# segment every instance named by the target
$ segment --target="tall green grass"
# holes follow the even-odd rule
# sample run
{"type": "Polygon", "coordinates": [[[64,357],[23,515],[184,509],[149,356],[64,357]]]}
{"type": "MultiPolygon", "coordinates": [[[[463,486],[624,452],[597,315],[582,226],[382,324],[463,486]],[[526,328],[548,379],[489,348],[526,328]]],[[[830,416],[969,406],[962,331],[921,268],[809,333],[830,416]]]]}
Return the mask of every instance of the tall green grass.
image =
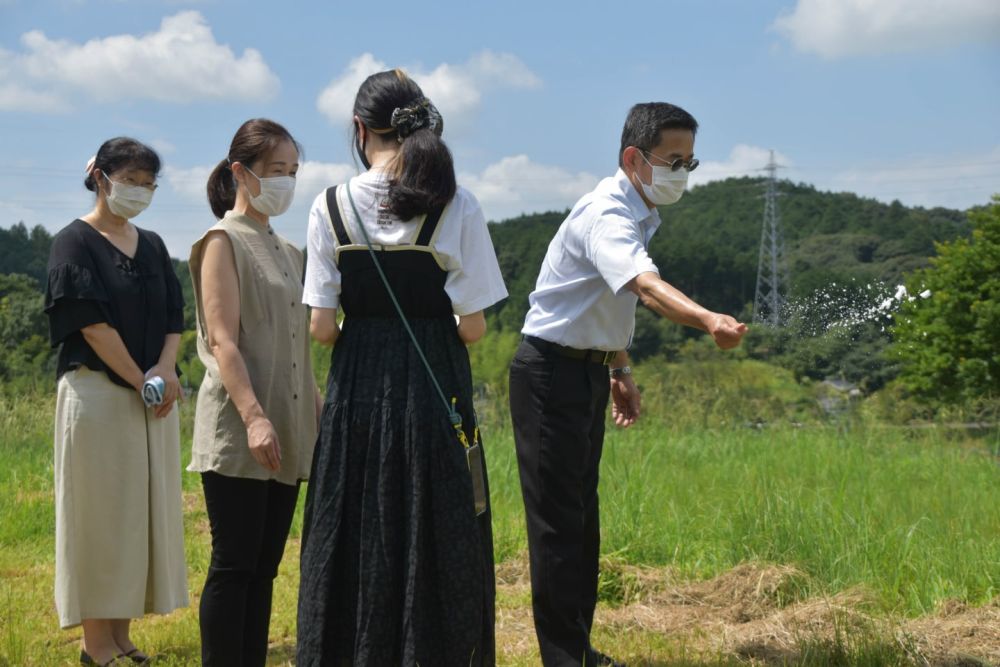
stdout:
{"type": "MultiPolygon", "coordinates": [[[[693,579],[713,576],[747,560],[795,565],[809,575],[804,595],[835,592],[860,585],[874,593],[883,610],[915,616],[932,610],[937,602],[950,597],[981,604],[1000,594],[1000,465],[979,440],[942,441],[940,432],[864,426],[846,429],[831,426],[675,431],[641,423],[627,431],[610,430],[604,446],[600,490],[603,552],[632,563],[671,566],[693,579]]],[[[527,548],[510,428],[500,427],[486,444],[490,467],[497,559],[511,557],[527,548]]]]}
{"type": "MultiPolygon", "coordinates": [[[[957,598],[976,605],[1000,594],[1000,483],[996,433],[965,437],[934,428],[906,429],[846,416],[833,423],[798,418],[815,414],[815,394],[777,377],[757,378],[760,367],[729,368],[733,384],[723,382],[724,368],[664,369],[670,376],[639,373],[646,390],[645,412],[638,425],[625,431],[608,427],[600,482],[603,550],[608,557],[629,563],[672,566],[681,576],[704,579],[748,560],[792,564],[805,573],[796,596],[836,592],[860,585],[870,591],[879,611],[910,616],[926,613],[943,599],[957,598]],[[736,403],[742,382],[758,388],[736,403]],[[687,382],[688,394],[671,383],[687,382]]],[[[52,419],[54,396],[0,397],[0,665],[49,664],[45,656],[73,659],[75,635],[59,631],[52,602],[53,519],[52,500],[52,419]]],[[[497,562],[521,556],[526,548],[523,511],[511,430],[504,403],[486,392],[480,399],[480,414],[489,469],[497,562]]],[[[192,609],[137,624],[145,645],[175,657],[161,664],[184,664],[197,656],[197,617],[195,604],[192,609]]],[[[201,590],[210,547],[202,506],[198,475],[185,474],[187,555],[192,596],[201,590]]],[[[277,587],[272,638],[278,637],[277,655],[288,656],[294,632],[295,558],[290,553],[277,587]]],[[[823,664],[822,657],[840,650],[848,664],[897,664],[895,654],[871,663],[864,657],[877,641],[859,645],[813,644],[808,664],[823,664]]],[[[647,655],[636,642],[648,641],[651,664],[690,664],[664,639],[632,637],[616,639],[632,655],[647,655]]],[[[193,400],[181,408],[185,464],[188,459],[193,400]]],[[[300,513],[293,527],[293,537],[300,533],[300,513]]],[[[719,656],[718,664],[730,664],[729,657],[719,656]]]]}

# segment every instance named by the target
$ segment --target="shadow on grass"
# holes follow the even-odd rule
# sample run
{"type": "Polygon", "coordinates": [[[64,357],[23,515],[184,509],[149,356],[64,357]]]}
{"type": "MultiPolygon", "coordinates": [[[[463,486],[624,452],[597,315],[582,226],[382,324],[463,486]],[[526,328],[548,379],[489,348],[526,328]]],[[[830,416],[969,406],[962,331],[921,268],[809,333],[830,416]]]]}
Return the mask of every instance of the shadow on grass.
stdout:
{"type": "MultiPolygon", "coordinates": [[[[169,648],[158,652],[150,663],[151,667],[185,667],[201,664],[201,655],[199,646],[169,648]]],[[[294,665],[295,655],[295,645],[292,641],[277,644],[273,644],[269,647],[267,665],[271,667],[282,667],[294,665]]],[[[7,667],[1,659],[0,667],[7,667]]]]}

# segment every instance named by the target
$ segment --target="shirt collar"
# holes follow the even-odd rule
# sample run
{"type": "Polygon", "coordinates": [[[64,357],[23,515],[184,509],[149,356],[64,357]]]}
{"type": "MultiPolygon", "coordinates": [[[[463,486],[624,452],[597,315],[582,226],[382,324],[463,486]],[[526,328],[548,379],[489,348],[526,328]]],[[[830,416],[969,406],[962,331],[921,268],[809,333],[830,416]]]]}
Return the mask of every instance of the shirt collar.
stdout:
{"type": "Polygon", "coordinates": [[[643,200],[640,194],[623,170],[619,167],[614,178],[616,187],[624,196],[624,201],[637,222],[657,227],[661,222],[658,207],[649,208],[643,200]]]}
{"type": "Polygon", "coordinates": [[[273,228],[269,223],[265,226],[263,226],[252,218],[245,214],[237,212],[233,210],[228,210],[225,214],[222,220],[231,224],[237,224],[253,232],[260,233],[273,233],[273,228]]]}

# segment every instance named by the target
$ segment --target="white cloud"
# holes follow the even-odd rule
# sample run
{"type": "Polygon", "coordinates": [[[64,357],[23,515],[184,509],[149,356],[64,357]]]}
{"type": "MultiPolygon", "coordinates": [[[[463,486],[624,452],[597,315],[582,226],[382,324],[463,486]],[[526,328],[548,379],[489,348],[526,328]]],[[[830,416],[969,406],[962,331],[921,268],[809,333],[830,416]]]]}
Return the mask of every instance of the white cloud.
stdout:
{"type": "Polygon", "coordinates": [[[183,199],[190,202],[207,202],[207,180],[215,165],[210,166],[198,166],[187,168],[180,168],[166,165],[163,170],[163,177],[174,191],[183,199]]]}
{"type": "MultiPolygon", "coordinates": [[[[419,85],[441,112],[447,124],[466,117],[480,106],[483,96],[497,89],[508,88],[532,89],[541,86],[541,79],[514,55],[486,50],[474,55],[466,63],[455,64],[443,63],[428,72],[419,65],[402,67],[419,85]]],[[[370,53],[366,53],[351,61],[346,69],[321,92],[317,100],[317,107],[331,122],[340,124],[349,122],[356,93],[361,83],[371,74],[388,69],[388,65],[370,53]]]]}
{"type": "Polygon", "coordinates": [[[527,156],[522,154],[503,158],[498,162],[488,166],[480,174],[466,173],[457,174],[459,183],[474,193],[482,206],[488,220],[501,220],[517,216],[523,213],[534,213],[552,210],[563,210],[571,206],[582,196],[594,188],[600,178],[586,172],[572,173],[560,167],[535,163],[527,156]]]}
{"type": "MultiPolygon", "coordinates": [[[[728,159],[721,161],[706,160],[701,162],[695,171],[691,172],[689,178],[689,186],[695,186],[732,177],[749,176],[765,176],[763,169],[770,159],[770,151],[764,148],[742,144],[737,144],[731,151],[728,159]]],[[[775,151],[775,162],[781,166],[788,167],[792,164],[790,159],[779,152],[775,151]]]]}
{"type": "Polygon", "coordinates": [[[798,50],[817,54],[829,59],[856,55],[908,51],[954,46],[962,43],[1000,40],[1000,3],[995,0],[798,0],[792,12],[780,14],[772,26],[786,36],[798,50]]]}
{"type": "Polygon", "coordinates": [[[146,99],[174,103],[185,103],[197,100],[268,100],[276,95],[281,84],[256,49],[247,49],[238,57],[229,46],[218,44],[202,15],[196,11],[185,11],[163,19],[157,31],[138,36],[125,34],[90,40],[83,44],[51,39],[37,29],[21,36],[22,53],[0,52],[0,91],[13,91],[14,96],[1,95],[0,109],[30,111],[53,111],[79,94],[104,102],[132,99],[146,99]]]}
{"type": "Polygon", "coordinates": [[[310,205],[315,197],[328,187],[344,183],[357,174],[358,170],[353,164],[329,163],[306,161],[301,164],[297,177],[296,194],[296,202],[306,202],[310,205]]]}
{"type": "Polygon", "coordinates": [[[149,141],[149,145],[162,155],[174,153],[176,150],[176,146],[171,142],[165,139],[159,138],[149,141]]]}
{"type": "Polygon", "coordinates": [[[815,179],[818,187],[835,191],[847,191],[889,202],[896,199],[909,206],[935,207],[940,206],[963,209],[976,205],[988,204],[993,193],[1000,192],[1000,145],[991,150],[978,154],[925,157],[881,163],[877,165],[858,165],[849,169],[836,171],[829,177],[815,179]]]}
{"type": "Polygon", "coordinates": [[[0,81],[0,111],[20,111],[50,113],[59,113],[66,110],[62,100],[56,95],[51,93],[31,90],[16,83],[0,81]]]}
{"type": "Polygon", "coordinates": [[[338,124],[342,123],[346,124],[350,121],[355,97],[360,84],[370,75],[388,68],[384,62],[377,60],[371,53],[365,53],[351,61],[345,71],[338,77],[329,83],[320,94],[317,100],[317,109],[331,121],[338,124]]]}
{"type": "MultiPolygon", "coordinates": [[[[976,154],[936,155],[932,157],[898,158],[871,164],[855,161],[847,169],[831,164],[807,164],[799,166],[788,156],[775,150],[775,162],[782,167],[777,174],[778,178],[811,184],[821,191],[848,192],[888,203],[896,199],[909,206],[962,208],[989,203],[992,192],[1000,192],[1000,145],[992,149],[976,154]]],[[[748,176],[764,178],[767,174],[764,168],[770,157],[770,150],[761,147],[739,144],[732,149],[728,158],[721,161],[704,161],[690,176],[689,185],[696,186],[732,177],[748,176]]]]}

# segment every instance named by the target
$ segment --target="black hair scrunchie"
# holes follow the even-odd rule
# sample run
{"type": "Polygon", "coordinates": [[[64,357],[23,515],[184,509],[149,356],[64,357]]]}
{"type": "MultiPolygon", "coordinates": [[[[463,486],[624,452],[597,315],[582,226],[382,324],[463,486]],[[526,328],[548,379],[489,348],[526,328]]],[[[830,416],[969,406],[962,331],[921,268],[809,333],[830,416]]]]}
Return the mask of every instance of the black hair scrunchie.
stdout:
{"type": "Polygon", "coordinates": [[[441,115],[431,102],[427,98],[423,98],[405,107],[398,107],[393,111],[390,122],[391,126],[395,129],[400,142],[418,130],[426,127],[438,134],[443,124],[441,115]]]}

